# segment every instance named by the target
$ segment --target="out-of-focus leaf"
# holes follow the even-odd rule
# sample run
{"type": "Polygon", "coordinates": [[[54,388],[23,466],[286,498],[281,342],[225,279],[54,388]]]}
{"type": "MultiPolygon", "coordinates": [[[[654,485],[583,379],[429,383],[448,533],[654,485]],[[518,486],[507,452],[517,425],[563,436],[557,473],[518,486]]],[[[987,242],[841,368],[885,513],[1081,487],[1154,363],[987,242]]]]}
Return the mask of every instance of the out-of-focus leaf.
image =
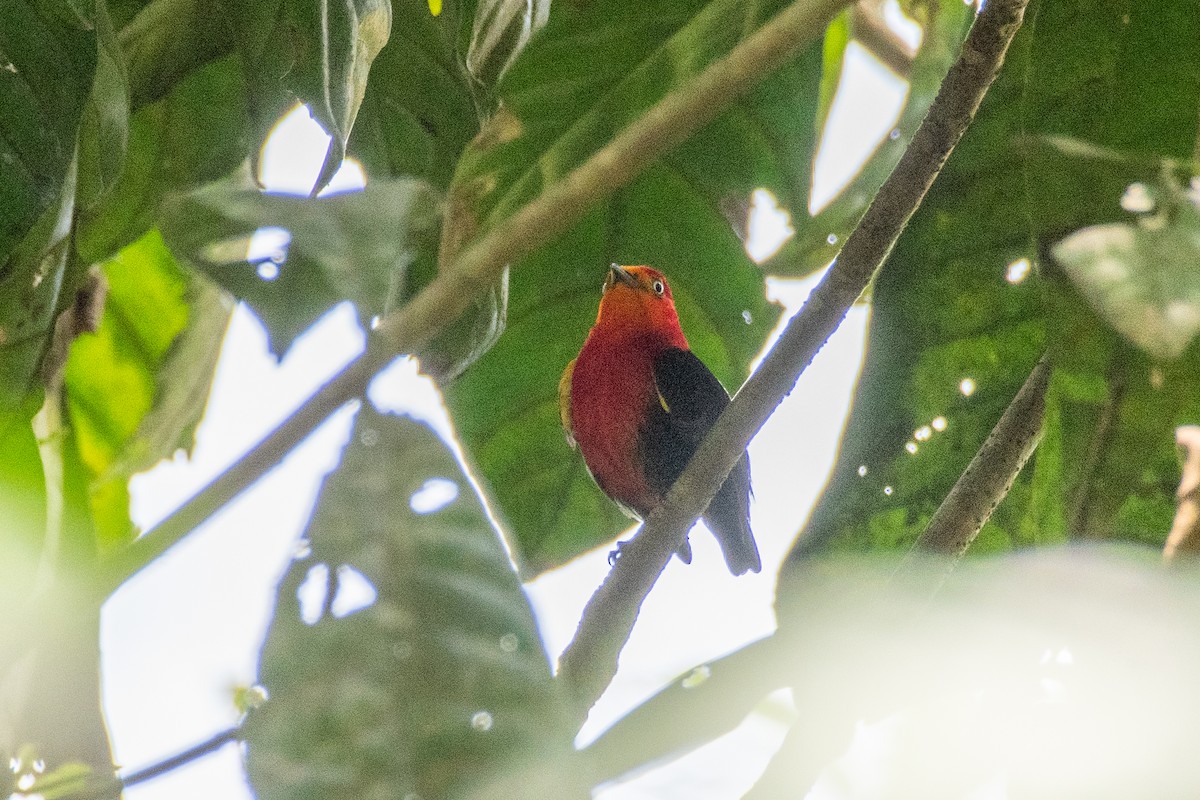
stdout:
{"type": "Polygon", "coordinates": [[[93,88],[84,111],[79,133],[79,167],[77,203],[81,209],[91,209],[111,190],[123,168],[127,148],[130,109],[124,56],[114,33],[104,0],[97,0],[95,17],[97,44],[97,63],[93,88]]]}
{"type": "Polygon", "coordinates": [[[1164,216],[1146,216],[1134,223],[1110,223],[1081,229],[1052,246],[1053,255],[1082,294],[1116,330],[1155,359],[1167,360],[1179,357],[1200,329],[1200,215],[1191,202],[1185,200],[1164,216]]]}
{"type": "Polygon", "coordinates": [[[216,183],[168,201],[163,210],[162,227],[164,239],[176,254],[197,267],[238,298],[246,301],[262,318],[276,353],[285,350],[293,339],[333,305],[344,300],[353,300],[364,323],[382,312],[386,299],[405,279],[405,272],[420,247],[431,246],[438,221],[438,204],[432,188],[418,180],[372,181],[365,191],[312,199],[267,194],[238,186],[232,181],[216,183]],[[286,243],[252,265],[254,235],[262,228],[282,229],[286,243]]]}
{"type": "Polygon", "coordinates": [[[546,24],[550,14],[551,0],[477,0],[470,46],[466,58],[466,67],[473,78],[485,88],[494,86],[528,43],[531,37],[546,24]]]}
{"type": "MultiPolygon", "coordinates": [[[[248,771],[259,798],[374,797],[459,797],[535,759],[545,768],[569,754],[571,735],[528,602],[480,502],[444,445],[424,425],[362,409],[341,467],[326,480],[304,542],[312,551],[294,562],[281,582],[274,619],[263,651],[261,681],[270,699],[247,719],[248,771]]],[[[559,776],[561,792],[526,796],[575,797],[570,772],[552,769],[559,776]]],[[[479,796],[521,796],[520,786],[515,792],[479,796]]]]}
{"type": "Polygon", "coordinates": [[[310,109],[314,117],[332,137],[324,165],[313,188],[314,195],[326,186],[341,165],[348,139],[365,92],[372,62],[388,41],[392,24],[391,2],[385,0],[283,0],[281,33],[290,40],[294,62],[284,81],[310,109]]]}
{"type": "Polygon", "coordinates": [[[192,444],[192,432],[202,414],[231,307],[210,283],[181,269],[156,232],[152,231],[101,266],[109,288],[103,316],[96,333],[84,333],[74,341],[66,369],[67,407],[72,434],[87,476],[90,507],[101,553],[128,542],[133,533],[129,515],[128,476],[192,444]]]}
{"type": "MultiPolygon", "coordinates": [[[[558,418],[557,389],[560,373],[577,352],[595,315],[604,272],[610,262],[654,265],[666,273],[692,347],[731,391],[737,388],[777,314],[765,301],[761,273],[752,265],[723,211],[748,199],[756,188],[768,188],[785,206],[807,203],[822,71],[822,48],[819,41],[607,202],[601,203],[570,231],[531,256],[512,274],[505,335],[447,391],[462,440],[493,494],[522,569],[534,574],[612,539],[628,522],[594,485],[578,455],[567,448],[558,418]]],[[[647,5],[623,0],[554,7],[550,21],[522,53],[498,87],[503,105],[465,154],[451,190],[447,240],[464,243],[567,174],[649,106],[721,56],[782,6],[774,2],[752,6],[724,0],[647,5]]]]}
{"type": "Polygon", "coordinates": [[[1165,537],[1177,474],[1172,431],[1200,393],[1196,369],[1167,372],[1159,389],[1153,388],[1150,365],[1115,343],[1042,256],[1059,239],[1082,226],[1109,223],[1127,217],[1118,202],[1130,181],[1154,179],[1162,160],[1190,155],[1200,117],[1200,24],[1185,1],[1137,10],[1115,1],[1090,8],[1083,23],[1065,2],[1034,2],[1003,66],[980,111],[893,251],[876,284],[868,355],[834,476],[803,534],[797,559],[839,540],[841,546],[867,550],[906,547],[914,540],[1048,344],[1055,369],[1047,399],[1044,450],[1024,472],[981,535],[977,550],[1059,541],[1069,535],[1118,536],[1143,540],[1165,537]],[[1136,149],[1147,155],[1137,159],[1098,158],[1096,154],[1136,149]],[[1160,80],[1158,64],[1186,64],[1160,80]],[[1085,149],[1056,146],[1067,139],[1088,142],[1085,149]],[[1157,105],[1142,97],[1151,84],[1157,105]]]}
{"type": "Polygon", "coordinates": [[[249,141],[249,121],[243,100],[245,88],[240,67],[231,57],[198,68],[177,83],[166,97],[138,110],[130,120],[128,154],[116,184],[98,206],[80,213],[75,244],[84,262],[101,262],[141,237],[155,225],[163,198],[172,191],[185,191],[229,173],[245,160],[249,141]]]}
{"type": "Polygon", "coordinates": [[[234,49],[229,21],[221,12],[221,4],[207,0],[152,0],[119,32],[119,40],[127,59],[130,102],[135,110],[168,96],[180,81],[198,68],[228,55],[234,49]]]}
{"type": "Polygon", "coordinates": [[[455,166],[466,144],[479,131],[479,121],[466,73],[458,53],[460,32],[470,25],[469,4],[451,0],[436,17],[422,3],[398,3],[394,8],[394,35],[374,60],[359,114],[348,144],[348,151],[361,161],[371,178],[406,175],[423,178],[444,191],[449,185],[455,166]]]}
{"type": "Polygon", "coordinates": [[[788,642],[776,650],[783,669],[792,669],[796,724],[748,800],[800,796],[819,778],[850,796],[868,796],[883,785],[889,797],[962,797],[1000,780],[1011,796],[1114,798],[1130,796],[1185,797],[1200,791],[1200,772],[1185,750],[1200,730],[1193,708],[1195,685],[1190,676],[1200,660],[1200,598],[1194,569],[1175,575],[1163,570],[1157,548],[1061,548],[968,561],[947,578],[947,564],[937,559],[918,561],[897,581],[895,561],[830,559],[810,562],[795,574],[778,636],[788,642]],[[880,749],[855,747],[850,761],[841,760],[864,725],[874,729],[880,749]]]}
{"type": "MultiPolygon", "coordinates": [[[[79,124],[93,84],[97,58],[97,42],[90,15],[82,19],[60,3],[17,0],[5,4],[0,20],[0,134],[0,282],[26,282],[27,274],[14,275],[8,263],[13,251],[52,207],[61,206],[66,176],[73,168],[79,124]]],[[[6,341],[14,341],[12,320],[0,309],[0,328],[7,332],[6,341]]]]}

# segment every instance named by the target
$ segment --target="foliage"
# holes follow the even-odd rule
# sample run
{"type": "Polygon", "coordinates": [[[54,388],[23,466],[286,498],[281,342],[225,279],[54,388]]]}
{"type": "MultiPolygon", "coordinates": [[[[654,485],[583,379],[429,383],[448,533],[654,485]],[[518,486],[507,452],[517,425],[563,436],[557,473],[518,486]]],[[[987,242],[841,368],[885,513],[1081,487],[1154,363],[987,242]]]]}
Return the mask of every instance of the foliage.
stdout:
{"type": "MultiPolygon", "coordinates": [[[[651,263],[667,274],[694,350],[731,391],[743,380],[777,320],[763,278],[803,276],[827,265],[920,125],[972,21],[972,7],[947,0],[906,4],[924,28],[897,127],[826,209],[808,211],[814,159],[854,28],[848,11],[820,21],[823,32],[631,180],[560,216],[578,222],[471,288],[469,311],[410,333],[424,370],[440,380],[463,459],[417,423],[359,408],[355,437],[321,491],[301,555],[282,578],[261,669],[269,700],[247,711],[248,775],[260,796],[581,796],[594,786],[711,741],[746,718],[774,688],[790,687],[801,714],[757,792],[801,792],[844,750],[855,719],[881,720],[905,704],[904,743],[947,725],[936,698],[1027,692],[1032,675],[1019,662],[1038,636],[1058,636],[1107,659],[1119,656],[1079,631],[1100,625],[1098,613],[1075,619],[1062,591],[1071,557],[960,569],[943,596],[958,599],[919,631],[934,657],[893,636],[921,606],[870,565],[813,555],[897,555],[916,539],[1044,351],[1052,368],[1040,447],[973,544],[972,555],[1097,539],[1160,548],[1172,520],[1179,469],[1171,429],[1200,417],[1200,190],[1200,23],[1190,2],[1032,0],[996,84],[872,285],[869,350],[834,473],[780,578],[779,632],[708,667],[709,681],[674,685],[580,753],[572,747],[579,713],[553,673],[520,582],[614,540],[626,523],[566,444],[558,422],[557,379],[586,336],[608,263],[651,263]],[[790,216],[797,235],[760,266],[744,250],[750,194],[763,187],[790,216]],[[410,500],[431,479],[453,481],[458,497],[438,512],[421,514],[410,500]],[[969,628],[981,639],[1009,624],[1021,635],[991,648],[956,647],[953,632],[969,628]],[[943,687],[931,678],[985,663],[984,677],[943,687]],[[1046,608],[1000,589],[1028,578],[1046,608]],[[832,654],[897,668],[853,671],[832,654]]],[[[549,196],[628,126],[654,120],[656,103],[688,93],[789,5],[782,0],[558,1],[12,0],[0,12],[0,509],[5,598],[17,621],[0,639],[0,733],[25,765],[52,757],[45,796],[80,796],[113,777],[96,691],[98,613],[117,563],[128,577],[148,560],[129,515],[128,478],[192,444],[234,300],[258,314],[278,354],[333,304],[352,301],[364,326],[402,314],[479,243],[549,196]],[[305,103],[332,138],[312,199],[264,194],[253,182],[270,127],[295,103],[305,103]],[[369,185],[361,193],[315,197],[347,155],[363,163],[369,185]],[[255,253],[266,228],[287,242],[276,253],[255,253]],[[54,696],[90,713],[65,726],[54,696]]],[[[1119,592],[1160,598],[1189,620],[1197,603],[1187,584],[1128,554],[1096,565],[1088,602],[1119,615],[1119,592]]],[[[1124,709],[1164,760],[1171,751],[1147,714],[1191,730],[1158,698],[1124,709]]],[[[1026,752],[1003,748],[964,772],[967,783],[1004,770],[1023,781],[1026,752]]],[[[1075,723],[1103,706],[1081,701],[1068,724],[1034,702],[1015,706],[1069,739],[1089,733],[1075,723]]],[[[1190,629],[1165,625],[1186,664],[1197,655],[1190,629]]],[[[1083,679],[1088,693],[1124,677],[1102,672],[1083,679]]],[[[313,400],[301,414],[314,425],[333,409],[313,400]]],[[[1133,670],[1158,673],[1166,662],[1149,658],[1133,670]]],[[[1136,637],[1139,605],[1120,630],[1136,637]]],[[[1087,738],[1101,750],[1128,738],[1087,738]]],[[[1103,790],[1130,785],[1118,769],[1103,790]]]]}

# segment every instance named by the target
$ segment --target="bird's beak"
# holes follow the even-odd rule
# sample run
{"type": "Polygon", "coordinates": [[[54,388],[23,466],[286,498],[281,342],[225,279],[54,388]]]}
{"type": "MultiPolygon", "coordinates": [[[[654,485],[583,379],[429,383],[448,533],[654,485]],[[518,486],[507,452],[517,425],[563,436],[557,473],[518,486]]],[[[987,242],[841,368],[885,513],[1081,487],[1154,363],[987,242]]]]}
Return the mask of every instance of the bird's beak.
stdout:
{"type": "Polygon", "coordinates": [[[618,281],[628,286],[637,286],[637,278],[631,273],[623,267],[615,263],[610,265],[610,282],[615,285],[618,281]]]}

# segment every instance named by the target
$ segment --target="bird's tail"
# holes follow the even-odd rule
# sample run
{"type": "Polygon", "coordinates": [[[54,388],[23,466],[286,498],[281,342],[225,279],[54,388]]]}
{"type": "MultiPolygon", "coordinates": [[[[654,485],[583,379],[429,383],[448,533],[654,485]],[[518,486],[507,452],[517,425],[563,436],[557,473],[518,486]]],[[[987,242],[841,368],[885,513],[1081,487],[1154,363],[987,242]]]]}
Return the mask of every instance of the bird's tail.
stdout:
{"type": "Polygon", "coordinates": [[[761,559],[750,528],[749,513],[750,477],[748,456],[743,455],[715,496],[703,518],[717,539],[731,573],[736,576],[748,571],[758,573],[761,569],[761,559]]]}

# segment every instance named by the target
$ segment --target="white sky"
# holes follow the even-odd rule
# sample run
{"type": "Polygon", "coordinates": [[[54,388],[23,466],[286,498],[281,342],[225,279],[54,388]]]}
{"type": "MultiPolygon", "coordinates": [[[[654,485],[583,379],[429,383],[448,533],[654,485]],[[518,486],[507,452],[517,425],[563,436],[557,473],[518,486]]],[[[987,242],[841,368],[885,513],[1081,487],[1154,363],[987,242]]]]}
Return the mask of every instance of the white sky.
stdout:
{"type": "MultiPolygon", "coordinates": [[[[104,607],[102,637],[105,704],[118,763],[135,770],[195,744],[236,723],[232,688],[254,683],[259,649],[268,624],[276,583],[291,558],[323,475],[335,465],[352,423],[352,409],[334,415],[261,482],[118,591],[104,607]]],[[[581,737],[587,739],[678,674],[773,630],[772,602],[777,568],[824,482],[833,459],[862,352],[867,313],[856,307],[749,449],[755,490],[753,524],[765,564],[761,574],[731,578],[711,536],[697,530],[691,537],[696,556],[690,567],[673,560],[644,607],[615,682],[596,708],[581,737]]],[[[178,457],[133,480],[133,517],[144,529],[153,525],[281,421],[305,397],[360,350],[364,339],[350,308],[329,311],[278,363],[268,352],[262,327],[244,307],[235,312],[193,458],[178,457]]],[[[660,769],[600,793],[605,800],[737,797],[750,786],[782,737],[782,725],[753,717],[732,735],[683,759],[686,770],[660,769]],[[711,757],[711,748],[738,747],[738,760],[711,757]]],[[[853,98],[835,105],[816,171],[814,198],[829,197],[895,122],[906,87],[855,46],[849,51],[843,80],[853,98]]],[[[549,650],[557,655],[573,634],[581,608],[606,572],[606,548],[537,579],[527,587],[549,650]]],[[[193,798],[251,798],[235,745],[126,792],[130,800],[193,798]]],[[[264,180],[272,189],[306,193],[319,167],[326,139],[304,112],[286,121],[264,158],[264,180]]],[[[376,404],[428,413],[436,394],[403,362],[372,387],[376,404]]],[[[786,306],[785,318],[797,310],[814,281],[771,284],[771,295],[786,306]]],[[[361,171],[350,165],[335,179],[335,188],[361,184],[361,171]]]]}

